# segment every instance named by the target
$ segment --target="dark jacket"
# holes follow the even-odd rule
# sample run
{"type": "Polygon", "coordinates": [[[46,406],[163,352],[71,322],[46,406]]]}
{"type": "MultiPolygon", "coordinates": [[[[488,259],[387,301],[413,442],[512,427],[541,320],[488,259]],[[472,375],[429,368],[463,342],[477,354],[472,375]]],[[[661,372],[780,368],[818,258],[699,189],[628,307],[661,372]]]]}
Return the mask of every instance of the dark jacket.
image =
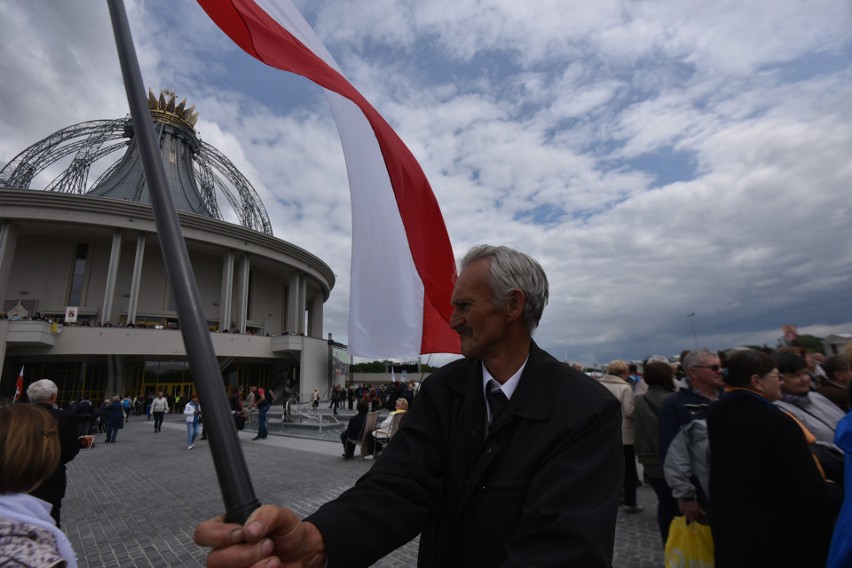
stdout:
{"type": "Polygon", "coordinates": [[[83,399],[76,404],[75,411],[76,416],[78,422],[88,422],[92,419],[94,411],[94,406],[91,401],[87,399],[83,399]]]}
{"type": "Polygon", "coordinates": [[[367,410],[358,413],[350,418],[347,427],[347,438],[353,440],[359,440],[367,417],[367,410]]]}
{"type": "Polygon", "coordinates": [[[660,479],[664,478],[659,448],[659,432],[658,423],[660,409],[667,398],[674,395],[674,391],[666,389],[660,386],[651,386],[645,395],[636,396],[634,417],[635,427],[635,452],[639,461],[644,467],[644,473],[648,478],[660,479]]]}
{"type": "Polygon", "coordinates": [[[602,385],[551,357],[534,344],[516,391],[488,434],[480,360],[461,360],[445,366],[424,381],[419,395],[383,456],[355,486],[305,519],[315,524],[324,536],[330,568],[367,566],[421,533],[418,567],[492,567],[508,561],[515,565],[605,567],[611,565],[617,509],[623,474],[620,405],[602,385]],[[356,548],[351,545],[352,526],[379,538],[363,539],[356,548]]]}
{"type": "Polygon", "coordinates": [[[122,429],[124,424],[125,416],[123,405],[120,401],[115,401],[110,404],[108,413],[107,426],[108,429],[122,429]]]}
{"type": "Polygon", "coordinates": [[[77,433],[76,417],[65,410],[55,409],[51,405],[43,404],[42,406],[50,411],[56,420],[58,429],[61,451],[60,463],[51,475],[39,487],[32,491],[31,495],[53,504],[59,504],[66,493],[66,469],[65,464],[71,461],[79,452],[80,448],[77,433]]]}
{"type": "Polygon", "coordinates": [[[710,496],[713,512],[711,518],[717,568],[765,566],[776,568],[814,566],[824,566],[832,533],[832,524],[842,502],[842,490],[836,485],[825,482],[816,466],[801,427],[766,399],[748,391],[736,391],[726,394],[707,411],[707,421],[710,445],[710,496]]]}

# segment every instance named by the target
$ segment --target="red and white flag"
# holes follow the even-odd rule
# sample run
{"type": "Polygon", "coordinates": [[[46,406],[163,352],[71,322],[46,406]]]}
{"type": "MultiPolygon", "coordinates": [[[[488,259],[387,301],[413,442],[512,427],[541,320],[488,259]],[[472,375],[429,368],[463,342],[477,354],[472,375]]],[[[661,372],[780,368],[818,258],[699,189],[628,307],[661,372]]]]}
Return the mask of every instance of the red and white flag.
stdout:
{"type": "Polygon", "coordinates": [[[20,399],[23,393],[23,381],[24,367],[22,366],[17,379],[16,385],[16,389],[15,394],[13,399],[13,403],[20,399]]]}
{"type": "Polygon", "coordinates": [[[351,281],[348,341],[350,353],[364,357],[404,357],[427,353],[460,353],[459,337],[449,326],[451,296],[456,273],[453,252],[438,204],[420,165],[393,129],[345,77],[325,47],[290,0],[198,0],[200,5],[220,28],[246,52],[270,66],[306,77],[324,88],[340,134],[349,178],[353,216],[351,281]]]}

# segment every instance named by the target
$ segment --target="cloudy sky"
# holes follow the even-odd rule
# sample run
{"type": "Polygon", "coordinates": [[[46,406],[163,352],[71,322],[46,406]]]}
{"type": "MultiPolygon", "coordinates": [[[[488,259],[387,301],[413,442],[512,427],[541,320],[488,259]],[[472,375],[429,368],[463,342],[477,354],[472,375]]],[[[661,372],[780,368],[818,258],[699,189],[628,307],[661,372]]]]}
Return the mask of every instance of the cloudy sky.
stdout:
{"type": "MultiPolygon", "coordinates": [[[[351,81],[395,128],[423,166],[441,206],[456,256],[478,242],[512,245],[538,258],[549,276],[552,297],[535,339],[557,357],[587,363],[674,353],[699,345],[714,349],[749,343],[774,345],[785,323],[817,335],[852,331],[852,227],[849,204],[852,187],[852,5],[846,0],[775,0],[768,2],[655,0],[651,1],[381,0],[297,0],[297,4],[351,81]]],[[[320,89],[304,79],[268,68],[238,50],[193,1],[126,1],[144,81],[156,91],[167,87],[197,106],[201,138],[229,156],[262,195],[277,235],[325,259],[338,278],[326,307],[325,331],[345,343],[349,285],[350,203],[344,161],[333,119],[320,89]]],[[[106,4],[89,0],[0,0],[0,166],[40,139],[75,122],[124,117],[128,112],[106,4]]]]}

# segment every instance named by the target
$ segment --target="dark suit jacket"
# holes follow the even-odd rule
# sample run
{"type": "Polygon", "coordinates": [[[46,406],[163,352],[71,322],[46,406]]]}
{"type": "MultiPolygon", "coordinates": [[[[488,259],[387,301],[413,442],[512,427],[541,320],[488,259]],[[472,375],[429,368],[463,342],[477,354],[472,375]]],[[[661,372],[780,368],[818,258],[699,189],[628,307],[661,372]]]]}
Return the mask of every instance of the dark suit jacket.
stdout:
{"type": "Polygon", "coordinates": [[[710,496],[712,507],[711,524],[714,540],[716,565],[721,568],[762,566],[783,568],[788,567],[825,566],[833,523],[841,505],[843,494],[839,486],[825,482],[815,464],[803,432],[796,422],[770,402],[758,395],[741,390],[727,393],[707,411],[707,419],[710,447],[710,496]]]}
{"type": "Polygon", "coordinates": [[[66,493],[66,469],[65,464],[72,460],[79,452],[80,447],[77,435],[76,417],[65,410],[55,409],[49,405],[41,405],[53,415],[57,422],[59,436],[61,447],[61,458],[56,470],[37,488],[30,494],[52,504],[59,504],[66,493]]]}
{"type": "Polygon", "coordinates": [[[421,533],[418,565],[423,567],[516,565],[610,567],[617,511],[623,473],[620,404],[602,385],[550,356],[533,344],[525,370],[514,394],[491,431],[487,432],[481,361],[464,359],[445,366],[426,380],[394,439],[382,456],[355,486],[305,519],[315,524],[325,537],[330,567],[367,566],[421,533]],[[357,546],[352,547],[352,527],[358,527],[357,546]]]}

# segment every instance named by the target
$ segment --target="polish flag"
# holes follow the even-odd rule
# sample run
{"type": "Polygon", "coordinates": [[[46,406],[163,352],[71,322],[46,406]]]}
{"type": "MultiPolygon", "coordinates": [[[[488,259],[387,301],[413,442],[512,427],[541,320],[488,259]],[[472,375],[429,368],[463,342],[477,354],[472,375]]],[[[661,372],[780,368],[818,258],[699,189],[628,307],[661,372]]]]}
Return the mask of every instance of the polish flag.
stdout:
{"type": "Polygon", "coordinates": [[[20,399],[23,393],[23,381],[24,367],[22,366],[17,379],[16,385],[16,389],[15,394],[13,399],[13,403],[20,399]]]}
{"type": "Polygon", "coordinates": [[[449,328],[452,290],[456,274],[453,252],[439,207],[426,177],[416,159],[388,123],[348,81],[325,47],[290,0],[198,0],[200,5],[220,28],[246,52],[270,66],[303,76],[323,87],[340,133],[350,184],[353,230],[348,344],[351,354],[369,358],[403,357],[427,353],[460,353],[459,336],[449,328]]]}

